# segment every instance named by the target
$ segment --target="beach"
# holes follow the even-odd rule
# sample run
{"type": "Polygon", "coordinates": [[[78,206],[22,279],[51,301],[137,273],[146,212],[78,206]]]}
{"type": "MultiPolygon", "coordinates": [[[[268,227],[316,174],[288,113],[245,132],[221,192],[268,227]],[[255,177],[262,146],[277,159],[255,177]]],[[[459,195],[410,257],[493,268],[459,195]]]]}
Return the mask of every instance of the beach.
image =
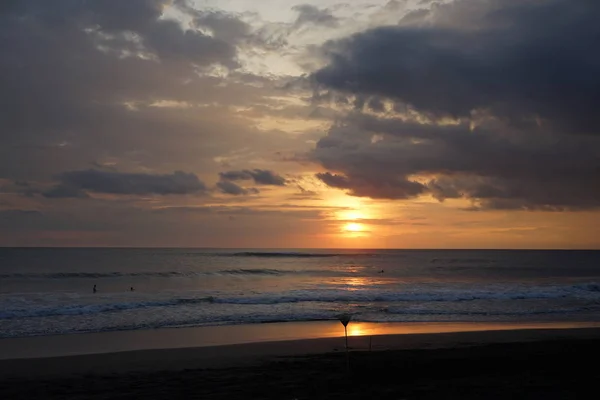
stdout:
{"type": "Polygon", "coordinates": [[[596,370],[593,363],[600,355],[600,328],[564,328],[510,329],[490,330],[350,336],[350,371],[347,371],[343,337],[331,337],[182,348],[152,349],[40,358],[0,359],[0,394],[6,399],[27,398],[144,398],[148,399],[181,398],[239,399],[250,398],[284,399],[347,398],[437,398],[532,398],[557,399],[580,398],[595,386],[596,370]]]}
{"type": "Polygon", "coordinates": [[[600,350],[600,291],[597,267],[600,253],[553,251],[340,250],[262,251],[191,249],[3,249],[0,258],[0,399],[109,399],[116,398],[139,399],[300,399],[371,398],[382,399],[581,398],[594,382],[594,363],[600,350]],[[341,314],[353,315],[348,330],[350,369],[347,363],[341,314]]]}

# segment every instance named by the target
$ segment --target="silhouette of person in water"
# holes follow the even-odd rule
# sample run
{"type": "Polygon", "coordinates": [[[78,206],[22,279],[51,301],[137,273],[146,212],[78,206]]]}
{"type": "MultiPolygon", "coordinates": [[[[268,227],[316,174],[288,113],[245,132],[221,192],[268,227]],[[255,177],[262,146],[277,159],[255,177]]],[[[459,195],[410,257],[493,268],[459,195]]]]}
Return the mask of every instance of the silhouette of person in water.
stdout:
{"type": "Polygon", "coordinates": [[[383,268],[380,272],[379,270],[379,273],[384,273],[384,272],[383,268]]]}
{"type": "Polygon", "coordinates": [[[94,285],[93,288],[93,293],[96,293],[97,292],[96,285],[94,285]]]}
{"type": "Polygon", "coordinates": [[[132,287],[130,287],[130,291],[132,291],[133,293],[134,289],[133,287],[132,287]]]}

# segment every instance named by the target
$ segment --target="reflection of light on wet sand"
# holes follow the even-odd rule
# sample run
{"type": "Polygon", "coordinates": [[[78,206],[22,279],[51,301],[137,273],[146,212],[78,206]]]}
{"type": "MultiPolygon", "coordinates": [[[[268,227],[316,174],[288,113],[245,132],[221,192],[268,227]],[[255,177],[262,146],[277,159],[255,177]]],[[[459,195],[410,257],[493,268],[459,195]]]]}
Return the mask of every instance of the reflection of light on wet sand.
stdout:
{"type": "MultiPolygon", "coordinates": [[[[320,346],[318,341],[308,341],[297,344],[293,351],[285,354],[304,354],[332,351],[332,345],[338,350],[344,350],[344,328],[340,322],[333,319],[329,321],[311,322],[295,322],[223,326],[194,327],[177,329],[165,329],[93,333],[82,335],[63,335],[8,339],[0,339],[0,359],[52,357],[81,354],[157,349],[188,348],[262,342],[276,342],[301,339],[336,338],[320,346]]],[[[373,350],[404,347],[409,348],[417,345],[430,346],[433,340],[429,335],[424,339],[414,335],[398,336],[384,336],[391,334],[409,334],[478,331],[488,331],[538,329],[600,327],[599,322],[529,323],[374,323],[352,321],[348,326],[349,334],[349,345],[352,350],[368,350],[372,344],[373,350]]],[[[456,344],[450,339],[445,339],[446,344],[456,344]]],[[[235,353],[237,357],[241,348],[236,346],[235,353]]],[[[215,359],[222,357],[220,351],[216,353],[215,359]]],[[[476,335],[469,340],[478,340],[476,335]]]]}
{"type": "MultiPolygon", "coordinates": [[[[355,336],[401,335],[463,332],[495,331],[510,330],[535,329],[556,329],[561,328],[600,327],[598,323],[557,322],[523,323],[410,323],[376,323],[351,321],[348,326],[348,336],[355,336]]],[[[343,327],[339,322],[330,324],[323,322],[321,328],[321,337],[344,336],[344,331],[343,327]]]]}
{"type": "Polygon", "coordinates": [[[366,334],[365,333],[362,328],[361,324],[350,324],[348,327],[348,335],[351,336],[363,336],[366,334]]]}

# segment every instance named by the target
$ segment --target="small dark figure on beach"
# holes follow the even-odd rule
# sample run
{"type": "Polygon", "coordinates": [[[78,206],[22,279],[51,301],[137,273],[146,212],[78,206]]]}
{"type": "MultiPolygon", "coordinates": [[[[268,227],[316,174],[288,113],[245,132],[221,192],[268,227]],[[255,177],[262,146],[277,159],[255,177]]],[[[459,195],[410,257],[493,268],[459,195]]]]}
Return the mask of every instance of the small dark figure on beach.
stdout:
{"type": "Polygon", "coordinates": [[[379,270],[379,273],[384,273],[384,272],[383,268],[380,272],[379,270]]]}
{"type": "Polygon", "coordinates": [[[96,285],[94,285],[93,288],[93,293],[96,293],[97,292],[96,285]]]}
{"type": "Polygon", "coordinates": [[[130,291],[134,291],[134,288],[132,287],[130,287],[130,291]]]}

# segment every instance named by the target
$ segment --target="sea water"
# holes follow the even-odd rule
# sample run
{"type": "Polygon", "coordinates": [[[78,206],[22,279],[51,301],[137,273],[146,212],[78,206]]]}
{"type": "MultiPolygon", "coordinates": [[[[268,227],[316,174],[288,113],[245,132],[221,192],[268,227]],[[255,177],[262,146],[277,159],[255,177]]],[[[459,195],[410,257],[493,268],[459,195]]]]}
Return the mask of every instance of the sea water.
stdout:
{"type": "Polygon", "coordinates": [[[214,325],[323,320],[335,319],[340,313],[351,313],[356,321],[379,322],[600,322],[600,251],[434,250],[280,250],[156,249],[114,249],[2,248],[0,252],[0,337],[19,337],[71,333],[214,325]]]}

